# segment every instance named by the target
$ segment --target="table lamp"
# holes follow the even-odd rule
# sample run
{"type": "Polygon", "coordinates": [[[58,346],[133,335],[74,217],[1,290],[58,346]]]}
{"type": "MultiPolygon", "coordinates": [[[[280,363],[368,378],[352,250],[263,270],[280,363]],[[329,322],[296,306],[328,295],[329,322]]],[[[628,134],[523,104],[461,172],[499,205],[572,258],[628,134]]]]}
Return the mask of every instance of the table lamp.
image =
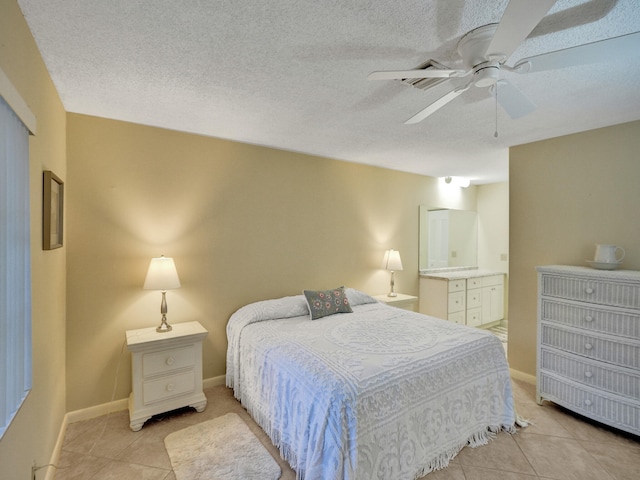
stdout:
{"type": "Polygon", "coordinates": [[[401,258],[399,253],[400,252],[392,249],[385,252],[383,263],[383,268],[391,272],[390,285],[390,291],[388,294],[389,297],[396,297],[397,295],[394,290],[394,271],[399,271],[403,270],[401,258]]]}
{"type": "Polygon", "coordinates": [[[172,327],[167,322],[166,316],[167,312],[166,290],[180,288],[180,282],[174,262],[172,258],[162,256],[157,258],[152,258],[149,267],[143,287],[146,290],[160,290],[162,293],[161,307],[160,311],[162,316],[160,325],[156,329],[157,332],[162,333],[171,331],[172,327]]]}

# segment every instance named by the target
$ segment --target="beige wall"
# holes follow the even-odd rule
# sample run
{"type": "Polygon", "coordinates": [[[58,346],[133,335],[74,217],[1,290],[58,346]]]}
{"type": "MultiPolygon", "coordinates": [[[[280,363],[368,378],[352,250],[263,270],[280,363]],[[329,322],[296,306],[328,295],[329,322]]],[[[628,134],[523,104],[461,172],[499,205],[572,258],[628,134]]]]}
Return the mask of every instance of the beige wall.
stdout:
{"type": "Polygon", "coordinates": [[[170,323],[199,320],[210,333],[204,344],[204,378],[225,375],[226,325],[229,316],[240,306],[257,300],[301,293],[302,288],[323,289],[345,284],[375,294],[387,292],[390,275],[380,269],[385,249],[399,249],[405,270],[396,273],[396,291],[418,294],[418,204],[476,209],[476,187],[443,191],[434,178],[410,174],[81,115],[69,114],[67,203],[68,239],[67,405],[69,411],[109,402],[119,357],[121,364],[115,399],[125,398],[130,392],[130,355],[120,353],[125,330],[158,325],[160,293],[141,290],[150,258],[162,254],[174,257],[183,288],[167,292],[170,323]]]}
{"type": "Polygon", "coordinates": [[[537,285],[536,266],[554,264],[586,265],[585,261],[593,258],[596,243],[618,244],[627,250],[623,268],[640,270],[640,137],[640,121],[624,124],[515,147],[510,150],[510,286],[509,359],[512,369],[534,375],[536,368],[536,305],[537,285]]]}
{"type": "Polygon", "coordinates": [[[30,171],[32,270],[33,387],[23,406],[0,442],[0,477],[8,479],[29,479],[33,460],[40,465],[48,463],[60,429],[65,410],[65,303],[66,247],[51,251],[42,251],[42,170],[52,170],[66,182],[65,113],[19,8],[14,0],[0,0],[0,66],[37,118],[37,135],[30,137],[30,171]]]}
{"type": "Polygon", "coordinates": [[[505,320],[509,319],[509,290],[508,285],[509,259],[509,182],[502,182],[493,184],[483,185],[478,188],[477,204],[478,218],[478,267],[507,274],[505,278],[504,299],[504,308],[505,320]]]}
{"type": "Polygon", "coordinates": [[[509,239],[509,182],[502,182],[493,184],[483,185],[478,188],[477,202],[478,220],[478,266],[498,272],[508,273],[509,239]],[[505,260],[500,256],[506,255],[505,260]]]}

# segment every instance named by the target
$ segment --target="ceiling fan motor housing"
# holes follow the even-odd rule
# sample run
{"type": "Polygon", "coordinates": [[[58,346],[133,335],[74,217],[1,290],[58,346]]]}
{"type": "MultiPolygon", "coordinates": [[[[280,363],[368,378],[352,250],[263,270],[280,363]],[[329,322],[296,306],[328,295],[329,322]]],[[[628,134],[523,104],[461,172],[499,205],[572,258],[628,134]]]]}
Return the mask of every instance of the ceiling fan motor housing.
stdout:
{"type": "Polygon", "coordinates": [[[474,71],[474,85],[477,87],[489,87],[497,83],[499,79],[499,75],[500,69],[498,65],[490,63],[486,65],[481,66],[474,71]]]}

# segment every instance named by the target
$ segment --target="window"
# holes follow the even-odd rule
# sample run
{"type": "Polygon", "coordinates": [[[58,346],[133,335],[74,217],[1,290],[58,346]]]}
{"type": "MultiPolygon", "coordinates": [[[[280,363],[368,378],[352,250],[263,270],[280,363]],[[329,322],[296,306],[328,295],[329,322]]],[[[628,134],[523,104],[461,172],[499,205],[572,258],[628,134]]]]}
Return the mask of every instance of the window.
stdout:
{"type": "Polygon", "coordinates": [[[2,437],[27,395],[31,387],[31,289],[29,175],[29,131],[5,100],[0,96],[0,438],[2,437]]]}

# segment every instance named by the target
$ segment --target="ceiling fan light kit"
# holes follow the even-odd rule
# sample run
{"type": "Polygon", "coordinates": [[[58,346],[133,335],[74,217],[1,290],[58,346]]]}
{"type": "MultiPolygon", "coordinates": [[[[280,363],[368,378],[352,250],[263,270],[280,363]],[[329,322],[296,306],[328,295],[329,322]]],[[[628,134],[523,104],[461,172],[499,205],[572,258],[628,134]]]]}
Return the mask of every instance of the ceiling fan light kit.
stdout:
{"type": "Polygon", "coordinates": [[[429,61],[428,68],[400,71],[383,71],[373,72],[367,77],[371,80],[412,79],[414,87],[419,83],[418,79],[440,79],[432,84],[428,84],[422,89],[427,90],[442,82],[471,75],[471,79],[463,85],[455,87],[407,120],[406,124],[418,123],[431,115],[469,89],[471,85],[481,88],[488,88],[499,104],[512,119],[520,118],[534,111],[536,107],[518,88],[502,76],[502,71],[519,74],[525,74],[625,58],[640,49],[640,32],[520,59],[510,67],[505,62],[540,22],[555,3],[555,0],[511,0],[508,5],[499,23],[483,25],[468,32],[458,41],[457,50],[466,70],[452,69],[429,61]]]}

